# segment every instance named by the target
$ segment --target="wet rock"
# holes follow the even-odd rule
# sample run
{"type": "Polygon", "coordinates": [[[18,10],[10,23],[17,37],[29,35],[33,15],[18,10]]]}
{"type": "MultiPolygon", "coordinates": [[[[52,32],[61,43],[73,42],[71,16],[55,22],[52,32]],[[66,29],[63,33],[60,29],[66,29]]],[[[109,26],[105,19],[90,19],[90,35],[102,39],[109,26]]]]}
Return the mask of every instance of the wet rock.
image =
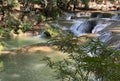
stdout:
{"type": "Polygon", "coordinates": [[[94,18],[109,18],[114,14],[108,13],[97,12],[93,12],[92,14],[91,12],[91,17],[94,18]]]}
{"type": "Polygon", "coordinates": [[[48,31],[44,31],[39,35],[42,37],[49,37],[47,38],[51,37],[51,35],[48,31]]]}

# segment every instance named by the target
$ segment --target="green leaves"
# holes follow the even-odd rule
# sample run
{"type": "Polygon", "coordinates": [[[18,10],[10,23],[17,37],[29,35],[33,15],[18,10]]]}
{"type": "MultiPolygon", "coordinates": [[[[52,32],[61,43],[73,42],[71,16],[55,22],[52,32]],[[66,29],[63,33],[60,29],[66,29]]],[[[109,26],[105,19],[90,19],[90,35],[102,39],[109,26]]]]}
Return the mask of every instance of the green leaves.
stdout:
{"type": "Polygon", "coordinates": [[[4,64],[1,60],[0,65],[0,70],[1,72],[4,68],[4,64]]]}
{"type": "Polygon", "coordinates": [[[31,22],[22,22],[19,26],[20,29],[24,32],[30,30],[31,30],[32,26],[31,22]]]}
{"type": "Polygon", "coordinates": [[[4,48],[0,43],[0,50],[1,52],[4,48]]]}
{"type": "Polygon", "coordinates": [[[119,74],[120,76],[120,52],[119,50],[115,50],[102,43],[99,39],[92,39],[81,37],[80,38],[74,37],[75,36],[68,34],[70,35],[62,35],[58,37],[56,37],[51,41],[49,42],[52,43],[54,45],[58,46],[59,50],[63,52],[65,52],[69,54],[67,59],[61,60],[63,61],[53,62],[51,61],[49,57],[49,63],[51,67],[52,65],[52,69],[56,69],[54,70],[58,73],[57,77],[63,81],[91,81],[101,79],[103,81],[119,81],[120,79],[118,76],[119,74]],[[86,39],[84,42],[81,40],[86,39]]]}
{"type": "Polygon", "coordinates": [[[0,53],[3,49],[4,51],[4,45],[5,47],[6,43],[2,41],[0,41],[0,53]]]}
{"type": "Polygon", "coordinates": [[[50,32],[48,33],[53,37],[55,37],[61,34],[62,34],[62,30],[59,28],[62,27],[58,24],[53,24],[55,23],[51,24],[45,29],[46,32],[50,32]]]}

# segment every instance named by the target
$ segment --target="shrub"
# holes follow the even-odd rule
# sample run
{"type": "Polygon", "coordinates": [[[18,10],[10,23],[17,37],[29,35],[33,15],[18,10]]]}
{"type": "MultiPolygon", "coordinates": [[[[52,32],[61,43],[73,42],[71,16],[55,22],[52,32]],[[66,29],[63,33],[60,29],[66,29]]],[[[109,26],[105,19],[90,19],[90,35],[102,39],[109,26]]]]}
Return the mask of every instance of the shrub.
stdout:
{"type": "Polygon", "coordinates": [[[53,37],[57,36],[63,33],[62,32],[62,31],[60,27],[62,27],[58,24],[53,23],[49,25],[45,30],[45,31],[49,32],[49,34],[53,37]]]}
{"type": "Polygon", "coordinates": [[[0,37],[4,37],[3,36],[5,32],[3,29],[0,29],[0,37]]]}
{"type": "Polygon", "coordinates": [[[8,18],[7,16],[5,23],[6,21],[6,27],[7,25],[6,29],[7,27],[9,31],[12,30],[16,31],[14,32],[17,33],[18,28],[19,30],[20,21],[15,18],[15,17],[10,14],[9,14],[8,18]]]}
{"type": "Polygon", "coordinates": [[[67,58],[61,61],[55,62],[50,59],[51,58],[46,57],[45,61],[46,60],[50,68],[55,69],[55,73],[56,71],[58,73],[57,78],[61,79],[61,81],[99,81],[119,81],[120,79],[120,55],[120,51],[116,50],[113,49],[108,46],[107,46],[101,42],[97,39],[90,39],[86,38],[87,42],[82,43],[84,42],[80,41],[82,40],[80,39],[84,37],[77,38],[72,35],[67,35],[69,36],[63,36],[56,38],[49,42],[50,43],[51,43],[58,46],[59,50],[63,52],[67,52],[69,54],[67,58]]]}
{"type": "Polygon", "coordinates": [[[38,17],[37,21],[38,23],[46,21],[46,17],[44,15],[40,14],[38,17]]]}
{"type": "Polygon", "coordinates": [[[31,30],[32,26],[32,23],[30,22],[21,22],[20,26],[19,24],[19,29],[20,29],[24,32],[30,30],[31,30]]]}
{"type": "Polygon", "coordinates": [[[0,37],[7,37],[9,34],[9,29],[6,29],[1,27],[0,32],[0,37]]]}

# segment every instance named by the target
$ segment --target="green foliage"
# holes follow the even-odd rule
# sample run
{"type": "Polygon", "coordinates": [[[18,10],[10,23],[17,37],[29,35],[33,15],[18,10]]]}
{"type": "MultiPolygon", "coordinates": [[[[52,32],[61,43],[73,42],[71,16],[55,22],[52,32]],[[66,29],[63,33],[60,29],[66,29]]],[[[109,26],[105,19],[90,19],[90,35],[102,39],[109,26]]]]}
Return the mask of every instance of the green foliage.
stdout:
{"type": "Polygon", "coordinates": [[[4,67],[4,64],[1,60],[0,65],[0,71],[3,71],[4,67]]]}
{"type": "Polygon", "coordinates": [[[32,26],[32,23],[30,22],[21,22],[21,24],[19,26],[19,30],[18,31],[22,30],[24,32],[30,30],[31,30],[32,26]]]}
{"type": "Polygon", "coordinates": [[[20,2],[19,4],[18,0],[12,0],[11,5],[14,7],[20,6],[20,2]]]}
{"type": "Polygon", "coordinates": [[[38,23],[46,21],[46,17],[44,15],[40,14],[38,18],[38,23]]]}
{"type": "Polygon", "coordinates": [[[53,8],[51,12],[52,14],[52,18],[55,19],[59,18],[62,11],[58,8],[54,7],[56,8],[53,8]]]}
{"type": "Polygon", "coordinates": [[[8,16],[6,19],[6,23],[8,26],[12,26],[17,25],[18,22],[17,21],[13,16],[8,16]]]}
{"type": "Polygon", "coordinates": [[[2,41],[0,41],[0,52],[4,50],[4,45],[5,47],[6,43],[2,41]]]}
{"type": "Polygon", "coordinates": [[[0,32],[0,37],[4,37],[8,35],[8,33],[5,29],[1,27],[0,32]]]}
{"type": "Polygon", "coordinates": [[[4,33],[3,29],[0,29],[0,37],[2,37],[4,33]]]}
{"type": "Polygon", "coordinates": [[[21,22],[18,20],[14,18],[16,17],[10,16],[8,18],[7,16],[6,22],[7,28],[8,26],[9,31],[13,31],[14,29],[14,33],[18,33],[19,30],[22,30],[24,32],[30,30],[31,30],[32,26],[32,23],[28,21],[26,22],[21,22]]]}
{"type": "Polygon", "coordinates": [[[52,25],[51,23],[49,27],[44,30],[48,32],[49,32],[52,37],[58,36],[58,35],[62,34],[62,30],[59,28],[62,27],[58,24],[53,23],[52,25]]]}
{"type": "Polygon", "coordinates": [[[52,43],[54,45],[58,46],[59,50],[63,52],[67,52],[69,54],[68,58],[61,61],[55,62],[51,61],[50,58],[47,57],[45,60],[49,63],[47,64],[58,73],[57,77],[63,81],[92,81],[100,79],[98,80],[103,81],[119,81],[120,79],[119,75],[120,77],[120,51],[116,50],[113,49],[100,42],[98,39],[92,39],[86,38],[87,42],[83,42],[80,40],[84,38],[81,38],[83,37],[77,38],[72,35],[67,35],[69,36],[65,36],[57,37],[48,43],[52,43]]]}
{"type": "Polygon", "coordinates": [[[20,21],[15,18],[15,17],[10,14],[9,15],[6,19],[6,26],[10,29],[8,30],[13,30],[13,29],[17,31],[18,29],[19,24],[20,26],[20,21]]]}
{"type": "Polygon", "coordinates": [[[1,52],[4,48],[3,45],[0,44],[0,50],[1,52]]]}

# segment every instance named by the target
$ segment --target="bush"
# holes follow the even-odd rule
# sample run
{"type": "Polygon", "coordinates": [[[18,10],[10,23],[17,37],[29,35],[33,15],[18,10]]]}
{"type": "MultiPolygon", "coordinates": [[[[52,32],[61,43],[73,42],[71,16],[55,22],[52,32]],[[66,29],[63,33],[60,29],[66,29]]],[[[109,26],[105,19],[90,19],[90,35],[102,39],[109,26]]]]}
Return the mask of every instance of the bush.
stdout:
{"type": "Polygon", "coordinates": [[[18,29],[19,29],[20,21],[15,18],[15,17],[10,14],[9,14],[8,18],[7,16],[5,23],[6,21],[6,26],[8,27],[6,27],[10,32],[10,30],[14,30],[16,34],[18,29]]]}
{"type": "Polygon", "coordinates": [[[59,28],[62,27],[58,24],[52,23],[54,24],[51,24],[44,30],[50,33],[49,34],[53,37],[58,36],[58,35],[62,34],[62,30],[59,28]]]}
{"type": "Polygon", "coordinates": [[[2,28],[1,26],[0,33],[0,37],[6,37],[10,34],[9,33],[10,30],[6,28],[2,28]]]}
{"type": "Polygon", "coordinates": [[[3,41],[0,41],[0,52],[4,50],[4,46],[7,44],[3,41]]]}
{"type": "Polygon", "coordinates": [[[38,18],[38,23],[46,21],[46,17],[44,15],[40,14],[38,18]]]}
{"type": "Polygon", "coordinates": [[[32,26],[32,23],[30,22],[23,22],[19,25],[19,29],[20,29],[24,32],[30,30],[31,30],[32,26]]]}
{"type": "Polygon", "coordinates": [[[55,62],[50,59],[51,58],[46,57],[45,61],[46,60],[50,68],[55,69],[55,73],[56,71],[58,73],[57,78],[61,79],[61,81],[99,81],[119,81],[120,79],[120,51],[116,50],[113,49],[108,46],[107,46],[99,41],[98,39],[90,39],[86,38],[87,42],[84,42],[84,43],[81,41],[83,37],[78,38],[74,37],[72,36],[74,35],[64,36],[63,38],[63,36],[56,38],[49,42],[50,43],[51,43],[58,46],[59,50],[63,52],[67,52],[69,54],[67,59],[65,59],[61,61],[55,62]]]}

